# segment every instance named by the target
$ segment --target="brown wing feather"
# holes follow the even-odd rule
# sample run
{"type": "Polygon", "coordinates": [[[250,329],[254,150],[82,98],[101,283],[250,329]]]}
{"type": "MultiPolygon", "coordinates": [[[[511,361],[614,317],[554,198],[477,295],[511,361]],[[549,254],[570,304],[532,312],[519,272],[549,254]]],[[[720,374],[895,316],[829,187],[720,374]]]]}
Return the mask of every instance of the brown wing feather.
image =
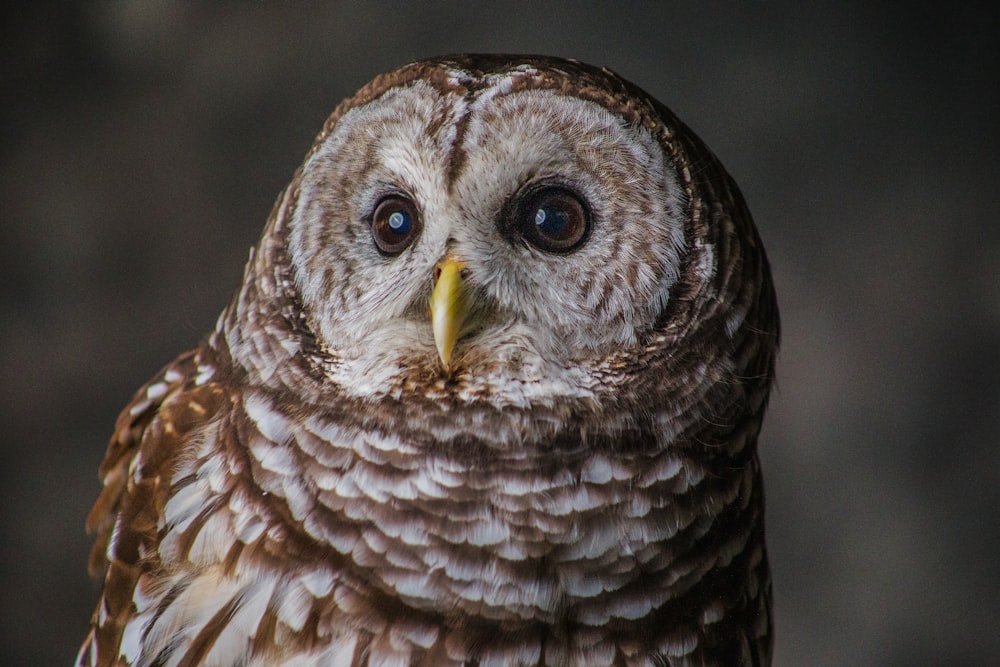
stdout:
{"type": "Polygon", "coordinates": [[[129,467],[138,452],[144,434],[165,401],[177,393],[196,371],[194,359],[196,351],[188,351],[167,366],[136,392],[131,401],[118,416],[114,432],[99,471],[104,487],[88,515],[86,526],[88,531],[96,536],[90,559],[90,571],[93,576],[101,576],[108,564],[106,549],[125,493],[129,467]],[[166,391],[156,399],[149,398],[150,388],[166,384],[166,391]],[[175,381],[168,381],[168,376],[175,381]]]}
{"type": "Polygon", "coordinates": [[[206,358],[208,351],[203,347],[186,353],[164,368],[149,382],[138,391],[119,417],[100,471],[104,487],[88,516],[87,529],[97,534],[90,558],[90,573],[104,578],[102,595],[92,619],[92,630],[81,649],[77,664],[90,666],[92,645],[96,646],[99,665],[119,665],[119,646],[124,625],[134,613],[133,592],[141,574],[158,566],[156,548],[159,542],[159,523],[170,491],[170,479],[178,456],[193,432],[217,413],[224,395],[219,385],[210,380],[214,368],[206,358]]]}

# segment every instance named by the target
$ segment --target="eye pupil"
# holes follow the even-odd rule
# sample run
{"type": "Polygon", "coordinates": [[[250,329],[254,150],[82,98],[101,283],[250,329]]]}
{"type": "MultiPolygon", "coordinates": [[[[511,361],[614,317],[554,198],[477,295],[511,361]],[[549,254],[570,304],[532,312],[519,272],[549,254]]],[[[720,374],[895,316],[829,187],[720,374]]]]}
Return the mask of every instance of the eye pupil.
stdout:
{"type": "Polygon", "coordinates": [[[384,255],[397,255],[410,245],[420,232],[421,226],[415,205],[409,199],[399,196],[392,196],[384,199],[378,204],[372,217],[371,229],[373,240],[376,246],[384,255]]]}
{"type": "Polygon", "coordinates": [[[524,240],[543,251],[555,253],[567,253],[580,247],[586,239],[590,225],[589,213],[583,201],[574,192],[562,187],[555,186],[542,188],[527,195],[515,216],[515,225],[518,232],[524,240]]]}

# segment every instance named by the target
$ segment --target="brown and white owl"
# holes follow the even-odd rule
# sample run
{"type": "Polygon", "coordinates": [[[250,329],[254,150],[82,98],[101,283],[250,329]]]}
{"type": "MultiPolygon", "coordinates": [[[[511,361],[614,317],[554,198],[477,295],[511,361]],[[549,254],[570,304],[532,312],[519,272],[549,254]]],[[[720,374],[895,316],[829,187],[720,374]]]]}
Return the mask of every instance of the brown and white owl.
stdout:
{"type": "Polygon", "coordinates": [[[555,58],[473,55],[422,61],[380,76],[336,109],[275,206],[240,287],[209,337],[154,376],[122,413],[101,470],[104,488],[88,520],[98,535],[91,565],[105,582],[78,665],[403,666],[768,665],[771,652],[770,581],[764,542],[762,486],[756,443],[771,384],[778,338],[778,313],[764,250],[739,190],[710,151],[664,105],[609,71],[555,58]]]}

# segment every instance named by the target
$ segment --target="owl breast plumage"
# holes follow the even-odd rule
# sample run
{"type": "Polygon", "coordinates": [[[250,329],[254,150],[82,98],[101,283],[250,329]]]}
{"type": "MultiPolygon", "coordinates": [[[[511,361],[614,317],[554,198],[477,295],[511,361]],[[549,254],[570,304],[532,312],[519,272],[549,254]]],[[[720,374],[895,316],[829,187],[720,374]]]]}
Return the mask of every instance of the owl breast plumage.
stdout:
{"type": "Polygon", "coordinates": [[[763,502],[756,442],[771,386],[778,335],[777,309],[765,254],[739,190],[709,150],[662,104],[607,70],[547,57],[460,56],[419,62],[378,77],[333,112],[291,183],[279,197],[234,298],[207,339],[154,376],[120,416],[101,471],[104,487],[88,521],[98,536],[90,565],[105,581],[79,665],[767,665],[771,650],[770,582],[763,533],[763,502]]]}

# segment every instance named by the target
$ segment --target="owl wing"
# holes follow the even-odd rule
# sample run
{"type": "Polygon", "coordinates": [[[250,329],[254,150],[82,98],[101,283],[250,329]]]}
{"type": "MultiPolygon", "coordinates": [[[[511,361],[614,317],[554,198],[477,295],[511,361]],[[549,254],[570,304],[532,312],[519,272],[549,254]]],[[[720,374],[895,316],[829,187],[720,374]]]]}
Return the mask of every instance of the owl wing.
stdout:
{"type": "Polygon", "coordinates": [[[87,518],[87,530],[97,535],[88,564],[93,576],[103,576],[103,591],[91,622],[91,629],[78,655],[77,666],[120,665],[119,647],[125,625],[134,612],[133,595],[140,575],[158,566],[159,525],[170,491],[170,478],[185,443],[194,432],[218,412],[226,396],[219,384],[211,381],[215,367],[203,361],[204,347],[183,354],[160,371],[153,379],[140,389],[119,416],[100,471],[104,487],[87,518]]]}

